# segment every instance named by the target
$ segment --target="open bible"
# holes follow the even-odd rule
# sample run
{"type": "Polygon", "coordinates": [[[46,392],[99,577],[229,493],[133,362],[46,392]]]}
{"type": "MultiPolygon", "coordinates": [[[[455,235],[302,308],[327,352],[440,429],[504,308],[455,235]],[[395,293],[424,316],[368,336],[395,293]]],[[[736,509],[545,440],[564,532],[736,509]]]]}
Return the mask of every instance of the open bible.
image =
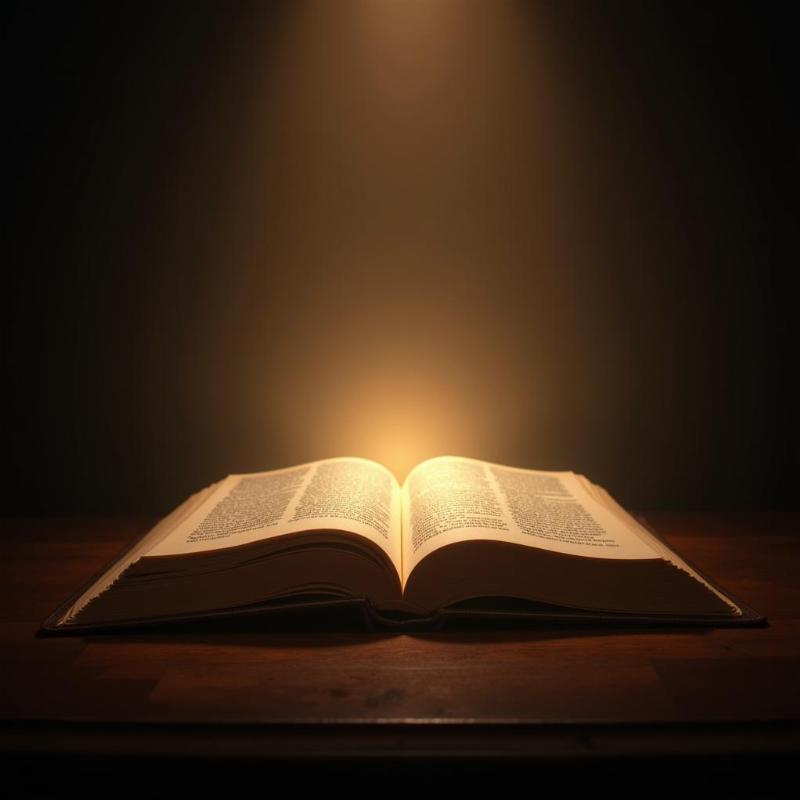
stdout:
{"type": "Polygon", "coordinates": [[[425,461],[413,469],[402,486],[384,466],[361,458],[334,458],[269,472],[231,475],[188,498],[45,621],[44,631],[67,633],[190,619],[357,603],[372,623],[411,628],[455,618],[532,618],[536,620],[721,625],[754,624],[764,619],[710,582],[600,488],[581,474],[520,469],[472,459],[446,456],[425,461]]]}

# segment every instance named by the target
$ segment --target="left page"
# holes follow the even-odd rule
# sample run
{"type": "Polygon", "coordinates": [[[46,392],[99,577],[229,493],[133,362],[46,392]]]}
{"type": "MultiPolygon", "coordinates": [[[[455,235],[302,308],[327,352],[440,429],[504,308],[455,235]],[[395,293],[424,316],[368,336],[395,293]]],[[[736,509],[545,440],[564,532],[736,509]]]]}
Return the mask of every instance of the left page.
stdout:
{"type": "Polygon", "coordinates": [[[213,484],[192,495],[156,524],[143,538],[109,569],[88,586],[57,620],[59,625],[71,620],[92,599],[101,594],[117,581],[126,569],[144,555],[154,549],[182,520],[187,518],[194,510],[202,505],[204,500],[211,495],[218,484],[213,484]]]}
{"type": "Polygon", "coordinates": [[[361,458],[344,457],[324,460],[273,471],[231,475],[219,483],[212,493],[146,555],[151,556],[184,555],[251,543],[290,533],[315,530],[341,530],[361,535],[377,544],[389,557],[400,575],[401,571],[400,517],[401,513],[400,489],[394,476],[380,464],[361,458]]]}

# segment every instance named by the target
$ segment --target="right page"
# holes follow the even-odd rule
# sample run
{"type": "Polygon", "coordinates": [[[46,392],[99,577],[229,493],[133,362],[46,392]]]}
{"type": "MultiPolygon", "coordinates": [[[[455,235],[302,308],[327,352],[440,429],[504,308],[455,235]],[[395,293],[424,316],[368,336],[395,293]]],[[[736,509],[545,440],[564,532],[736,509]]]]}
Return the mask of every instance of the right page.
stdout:
{"type": "Polygon", "coordinates": [[[467,539],[490,539],[541,548],[571,555],[618,559],[644,559],[661,558],[660,553],[625,526],[587,491],[583,482],[572,472],[549,472],[519,469],[463,457],[443,456],[420,463],[407,477],[403,489],[403,576],[404,586],[411,571],[424,558],[438,548],[467,539]]]}
{"type": "Polygon", "coordinates": [[[738,609],[666,553],[666,547],[654,537],[644,535],[625,513],[588,481],[575,473],[527,470],[467,458],[448,456],[425,461],[410,472],[402,490],[403,597],[411,604],[433,612],[478,598],[511,599],[588,611],[644,615],[731,616],[738,609]]]}
{"type": "Polygon", "coordinates": [[[638,536],[648,542],[660,553],[663,558],[689,574],[716,595],[732,609],[738,615],[742,614],[742,609],[699,573],[674,551],[646,528],[633,516],[627,512],[610,494],[606,489],[590,481],[586,476],[576,475],[586,489],[595,499],[617,515],[620,521],[627,526],[638,536]]]}

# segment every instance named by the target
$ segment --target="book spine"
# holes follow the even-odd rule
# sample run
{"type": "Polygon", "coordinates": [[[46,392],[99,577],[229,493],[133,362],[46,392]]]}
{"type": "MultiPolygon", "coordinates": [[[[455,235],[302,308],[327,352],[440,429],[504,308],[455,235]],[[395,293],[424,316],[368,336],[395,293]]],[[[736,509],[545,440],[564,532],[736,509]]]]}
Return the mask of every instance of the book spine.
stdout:
{"type": "Polygon", "coordinates": [[[443,615],[438,612],[434,614],[425,616],[418,616],[396,612],[385,612],[377,608],[368,601],[364,605],[365,616],[369,618],[372,630],[418,631],[440,629],[445,619],[443,615]]]}

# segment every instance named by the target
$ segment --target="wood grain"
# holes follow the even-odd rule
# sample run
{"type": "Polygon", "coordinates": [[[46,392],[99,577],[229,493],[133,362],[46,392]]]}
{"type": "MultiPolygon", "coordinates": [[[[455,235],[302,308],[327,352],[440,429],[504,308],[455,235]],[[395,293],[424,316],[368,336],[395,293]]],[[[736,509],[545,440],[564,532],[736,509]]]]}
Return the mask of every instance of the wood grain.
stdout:
{"type": "MultiPolygon", "coordinates": [[[[637,725],[652,732],[644,737],[628,736],[626,748],[664,741],[668,733],[706,726],[742,736],[753,731],[745,750],[768,735],[782,736],[783,747],[795,747],[800,701],[800,513],[650,513],[646,520],[682,554],[733,594],[769,618],[769,627],[740,629],[606,630],[569,629],[455,630],[411,635],[342,630],[272,631],[257,622],[244,628],[133,633],[65,638],[38,638],[38,625],[58,605],[154,520],[140,518],[6,519],[2,524],[0,575],[3,691],[0,706],[6,748],[64,747],[66,725],[71,743],[93,740],[95,747],[137,741],[137,731],[170,725],[190,738],[210,726],[267,733],[298,752],[312,746],[369,750],[381,737],[364,738],[366,730],[394,731],[393,747],[432,748],[432,729],[444,751],[472,752],[464,737],[483,750],[507,736],[521,743],[546,731],[606,731],[606,743],[637,725]]],[[[573,748],[586,747],[577,739],[571,738],[573,748]]]]}

